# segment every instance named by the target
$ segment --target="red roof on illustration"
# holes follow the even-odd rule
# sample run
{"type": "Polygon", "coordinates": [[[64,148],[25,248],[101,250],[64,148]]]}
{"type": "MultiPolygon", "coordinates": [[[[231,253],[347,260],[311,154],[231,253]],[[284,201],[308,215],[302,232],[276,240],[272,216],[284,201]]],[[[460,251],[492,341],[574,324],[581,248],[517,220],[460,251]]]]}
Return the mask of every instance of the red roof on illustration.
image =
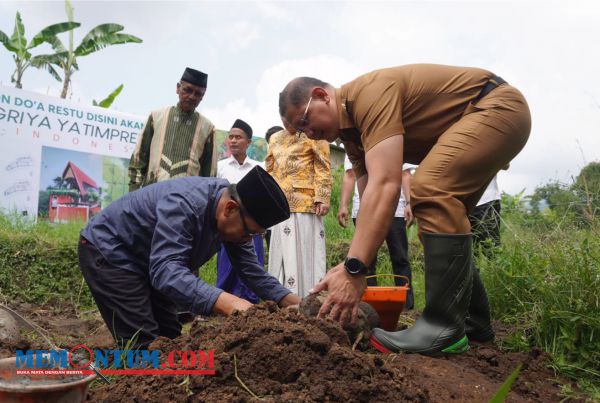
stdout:
{"type": "Polygon", "coordinates": [[[87,194],[87,188],[91,187],[95,189],[98,189],[96,182],[92,179],[79,168],[73,162],[69,161],[63,172],[63,178],[65,178],[70,168],[77,183],[78,188],[81,195],[84,196],[87,194]],[[84,186],[85,183],[88,186],[84,186]]]}

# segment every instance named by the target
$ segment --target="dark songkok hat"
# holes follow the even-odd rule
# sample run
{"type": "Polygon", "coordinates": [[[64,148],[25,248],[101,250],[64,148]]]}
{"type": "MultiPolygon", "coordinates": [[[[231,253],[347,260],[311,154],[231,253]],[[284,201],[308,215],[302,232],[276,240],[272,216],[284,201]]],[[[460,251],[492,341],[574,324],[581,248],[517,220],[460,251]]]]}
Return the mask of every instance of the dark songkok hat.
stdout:
{"type": "Polygon", "coordinates": [[[203,88],[207,88],[207,74],[197,70],[188,67],[185,70],[181,78],[181,81],[185,81],[192,84],[203,88]]]}
{"type": "Polygon", "coordinates": [[[290,210],[288,202],[282,190],[275,180],[264,169],[259,166],[255,166],[238,182],[236,186],[238,194],[245,209],[254,220],[262,227],[266,229],[283,221],[290,217],[290,210]]]}
{"type": "Polygon", "coordinates": [[[253,131],[251,127],[251,126],[242,120],[241,119],[237,119],[234,123],[232,127],[232,129],[234,128],[238,128],[244,131],[250,139],[252,136],[253,131]]]}

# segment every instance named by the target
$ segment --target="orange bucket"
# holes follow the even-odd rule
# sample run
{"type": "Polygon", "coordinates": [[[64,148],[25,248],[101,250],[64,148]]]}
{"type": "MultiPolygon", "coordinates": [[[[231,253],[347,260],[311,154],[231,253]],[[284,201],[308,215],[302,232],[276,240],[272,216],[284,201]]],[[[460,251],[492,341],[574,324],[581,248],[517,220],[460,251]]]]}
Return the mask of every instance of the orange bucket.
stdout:
{"type": "Polygon", "coordinates": [[[396,331],[399,316],[403,309],[406,301],[407,294],[409,287],[408,283],[409,281],[407,277],[393,274],[378,274],[380,275],[368,276],[367,278],[390,276],[391,277],[400,277],[406,280],[407,285],[401,286],[368,286],[365,290],[362,297],[362,301],[366,302],[372,306],[377,312],[380,318],[380,325],[384,330],[391,331],[396,331]]]}

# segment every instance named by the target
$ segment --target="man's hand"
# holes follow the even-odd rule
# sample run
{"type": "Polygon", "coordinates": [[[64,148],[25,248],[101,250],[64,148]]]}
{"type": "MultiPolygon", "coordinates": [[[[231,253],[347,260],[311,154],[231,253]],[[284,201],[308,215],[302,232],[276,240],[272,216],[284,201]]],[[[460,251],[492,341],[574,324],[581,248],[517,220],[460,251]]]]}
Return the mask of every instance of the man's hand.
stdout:
{"type": "Polygon", "coordinates": [[[329,205],[324,203],[318,202],[316,202],[315,205],[315,213],[320,216],[322,216],[326,215],[329,210],[329,205]]]}
{"type": "Polygon", "coordinates": [[[347,206],[340,206],[339,211],[337,216],[339,225],[343,227],[344,228],[346,228],[348,223],[349,218],[349,214],[347,206]]]}
{"type": "Polygon", "coordinates": [[[278,304],[279,307],[283,308],[296,305],[296,306],[301,302],[301,298],[298,295],[291,293],[282,298],[278,304]]]}
{"type": "Polygon", "coordinates": [[[219,314],[229,316],[235,311],[244,311],[248,309],[253,306],[253,304],[244,299],[242,299],[226,292],[222,292],[219,296],[213,307],[213,312],[219,314]]]}
{"type": "Polygon", "coordinates": [[[365,276],[352,276],[345,271],[344,263],[340,263],[329,271],[321,282],[320,282],[309,292],[316,293],[327,289],[329,292],[319,311],[318,317],[322,317],[328,314],[334,320],[338,320],[342,324],[346,323],[350,318],[352,324],[356,324],[359,304],[366,285],[365,276]]]}
{"type": "Polygon", "coordinates": [[[409,227],[413,225],[414,223],[414,216],[412,212],[411,206],[410,204],[406,204],[404,212],[405,216],[406,226],[409,227]]]}

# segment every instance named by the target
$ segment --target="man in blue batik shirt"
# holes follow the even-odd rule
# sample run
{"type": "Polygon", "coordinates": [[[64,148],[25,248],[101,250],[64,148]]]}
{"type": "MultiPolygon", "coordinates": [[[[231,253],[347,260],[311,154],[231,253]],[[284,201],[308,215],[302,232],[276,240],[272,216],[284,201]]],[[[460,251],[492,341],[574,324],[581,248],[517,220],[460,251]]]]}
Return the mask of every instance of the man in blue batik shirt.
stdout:
{"type": "Polygon", "coordinates": [[[145,347],[158,336],[174,338],[181,334],[181,325],[176,316],[177,307],[197,314],[230,314],[236,310],[246,310],[253,304],[208,284],[193,273],[224,246],[234,267],[244,282],[262,299],[275,301],[282,307],[298,304],[301,298],[292,294],[259,265],[251,242],[252,236],[263,232],[269,227],[285,220],[290,216],[288,203],[282,191],[270,175],[260,167],[254,167],[236,186],[218,178],[186,177],[157,183],[128,194],[114,202],[93,219],[81,233],[79,248],[80,268],[104,320],[117,342],[126,343],[131,340],[134,347],[145,347]]]}

